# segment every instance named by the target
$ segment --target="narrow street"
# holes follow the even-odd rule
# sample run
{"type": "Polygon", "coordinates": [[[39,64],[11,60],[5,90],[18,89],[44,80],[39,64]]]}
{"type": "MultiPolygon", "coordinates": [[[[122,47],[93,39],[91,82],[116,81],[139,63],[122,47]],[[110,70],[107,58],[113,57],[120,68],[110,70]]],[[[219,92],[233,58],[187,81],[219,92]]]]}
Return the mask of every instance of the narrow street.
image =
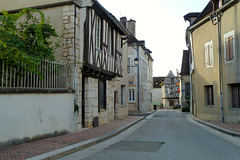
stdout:
{"type": "Polygon", "coordinates": [[[151,117],[149,117],[115,137],[103,142],[65,157],[60,158],[60,160],[70,159],[103,160],[123,159],[140,160],[152,159],[155,160],[159,159],[164,160],[235,160],[239,160],[240,154],[240,139],[226,135],[200,124],[190,119],[186,114],[175,111],[167,111],[161,110],[151,117]]]}

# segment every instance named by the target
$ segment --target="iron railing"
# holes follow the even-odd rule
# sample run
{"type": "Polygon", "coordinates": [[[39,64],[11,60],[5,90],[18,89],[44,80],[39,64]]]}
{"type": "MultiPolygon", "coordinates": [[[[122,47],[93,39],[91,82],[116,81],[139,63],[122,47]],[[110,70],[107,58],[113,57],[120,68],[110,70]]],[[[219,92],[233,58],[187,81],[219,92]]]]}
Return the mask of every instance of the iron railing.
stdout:
{"type": "Polygon", "coordinates": [[[0,88],[6,87],[13,88],[41,88],[45,89],[58,88],[66,88],[66,83],[67,65],[63,63],[60,63],[44,60],[37,67],[37,68],[40,72],[40,74],[32,73],[29,71],[24,71],[22,68],[28,64],[20,64],[17,68],[9,67],[4,60],[0,60],[0,88]]]}

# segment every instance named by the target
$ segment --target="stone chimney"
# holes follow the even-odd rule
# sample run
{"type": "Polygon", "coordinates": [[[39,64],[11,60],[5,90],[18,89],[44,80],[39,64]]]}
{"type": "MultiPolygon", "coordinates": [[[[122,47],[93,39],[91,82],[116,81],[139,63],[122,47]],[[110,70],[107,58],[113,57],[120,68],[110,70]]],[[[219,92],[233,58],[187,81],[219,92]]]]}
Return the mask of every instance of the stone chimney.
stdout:
{"type": "Polygon", "coordinates": [[[136,21],[131,19],[128,21],[127,22],[127,29],[134,35],[132,36],[136,36],[136,30],[135,25],[136,27],[136,21]]]}
{"type": "Polygon", "coordinates": [[[127,18],[126,17],[122,17],[121,16],[120,21],[123,25],[126,29],[127,27],[127,18]]]}

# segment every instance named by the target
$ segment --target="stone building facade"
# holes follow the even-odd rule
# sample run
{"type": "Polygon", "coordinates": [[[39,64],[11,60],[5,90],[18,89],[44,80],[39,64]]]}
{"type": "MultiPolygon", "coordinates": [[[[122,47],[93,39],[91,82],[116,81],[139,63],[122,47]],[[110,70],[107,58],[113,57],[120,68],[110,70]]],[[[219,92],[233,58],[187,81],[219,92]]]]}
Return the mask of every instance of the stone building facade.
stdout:
{"type": "Polygon", "coordinates": [[[85,127],[94,127],[111,121],[115,119],[119,119],[128,116],[128,106],[127,99],[128,95],[127,54],[127,33],[125,27],[96,0],[79,0],[75,1],[71,0],[49,0],[35,1],[23,0],[21,4],[17,1],[5,1],[0,8],[6,10],[12,13],[19,11],[23,7],[29,7],[41,10],[49,20],[51,25],[55,28],[57,32],[61,37],[62,44],[61,48],[57,49],[55,56],[57,60],[67,63],[67,87],[75,90],[74,99],[74,103],[80,108],[78,110],[73,118],[75,125],[75,130],[78,131],[85,127]]]}
{"type": "Polygon", "coordinates": [[[128,46],[128,95],[128,101],[129,111],[132,112],[145,112],[150,111],[153,109],[152,100],[152,93],[153,85],[152,87],[153,82],[152,77],[152,72],[153,57],[152,59],[151,54],[152,52],[148,49],[147,49],[145,45],[145,41],[140,41],[136,39],[135,34],[135,29],[136,21],[134,20],[129,20],[128,21],[126,17],[121,17],[120,20],[124,26],[128,29],[129,33],[128,46]],[[135,63],[136,59],[138,62],[137,66],[135,63]]]}

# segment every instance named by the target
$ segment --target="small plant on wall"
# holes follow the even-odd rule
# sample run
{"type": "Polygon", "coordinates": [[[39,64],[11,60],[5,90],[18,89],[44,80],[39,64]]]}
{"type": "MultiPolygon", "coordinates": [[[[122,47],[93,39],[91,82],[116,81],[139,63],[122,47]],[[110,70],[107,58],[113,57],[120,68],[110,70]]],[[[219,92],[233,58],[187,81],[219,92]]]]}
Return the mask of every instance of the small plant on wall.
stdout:
{"type": "MultiPolygon", "coordinates": [[[[6,11],[2,11],[2,15],[0,17],[0,63],[4,60],[5,64],[8,66],[15,68],[21,67],[22,70],[40,74],[40,73],[36,66],[40,64],[42,60],[46,59],[52,61],[54,60],[54,52],[56,48],[60,47],[59,42],[53,42],[52,38],[58,38],[59,36],[54,29],[45,18],[44,14],[40,11],[36,9],[24,8],[19,12],[14,14],[10,14],[6,11]]],[[[0,64],[0,70],[2,65],[0,64]]]]}

